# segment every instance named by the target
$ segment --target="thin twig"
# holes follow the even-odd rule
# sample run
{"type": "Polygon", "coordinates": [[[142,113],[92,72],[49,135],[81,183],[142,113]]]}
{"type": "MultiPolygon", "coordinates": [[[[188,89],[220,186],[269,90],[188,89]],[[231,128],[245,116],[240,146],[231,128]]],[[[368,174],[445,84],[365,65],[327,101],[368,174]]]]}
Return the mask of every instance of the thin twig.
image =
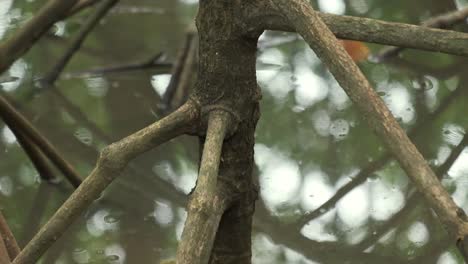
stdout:
{"type": "MultiPolygon", "coordinates": [[[[413,189],[410,194],[407,200],[405,207],[395,214],[388,220],[382,225],[369,233],[373,234],[368,238],[356,245],[356,249],[362,251],[368,248],[373,245],[384,235],[392,228],[396,226],[407,218],[407,217],[414,209],[416,205],[424,201],[423,197],[417,192],[413,189]]],[[[468,143],[468,134],[467,134],[451,153],[445,161],[436,171],[439,179],[443,177],[453,165],[464,149],[468,143]]]]}
{"type": "Polygon", "coordinates": [[[10,258],[3,239],[0,234],[0,263],[4,264],[8,264],[11,263],[10,258]]]}
{"type": "Polygon", "coordinates": [[[185,40],[183,46],[179,52],[177,59],[175,63],[171,72],[171,79],[165,93],[163,97],[163,103],[166,107],[166,109],[174,108],[179,106],[187,95],[188,91],[187,91],[190,86],[190,79],[191,81],[194,73],[193,65],[194,67],[195,61],[197,48],[197,44],[196,31],[192,24],[187,31],[185,40]]]}
{"type": "MultiPolygon", "coordinates": [[[[441,28],[446,29],[451,27],[458,23],[464,22],[468,16],[468,8],[463,8],[463,9],[437,16],[428,20],[424,21],[421,25],[425,27],[437,28],[441,28]]],[[[382,49],[379,53],[373,56],[374,60],[380,62],[396,56],[405,49],[401,47],[387,47],[382,49]]]]}
{"type": "Polygon", "coordinates": [[[312,7],[307,0],[275,0],[276,8],[296,29],[324,63],[363,115],[368,124],[385,143],[387,147],[398,161],[403,169],[437,214],[446,229],[454,241],[462,241],[468,233],[468,223],[463,212],[451,198],[425,160],[392,115],[385,104],[375,91],[357,66],[339,43],[336,38],[312,7]]]}
{"type": "Polygon", "coordinates": [[[65,19],[74,15],[78,13],[84,9],[90,7],[95,4],[102,0],[79,0],[69,11],[63,19],[65,19]]]}
{"type": "Polygon", "coordinates": [[[275,243],[281,244],[290,249],[302,254],[309,259],[321,263],[346,263],[346,260],[358,259],[360,264],[371,264],[383,262],[385,263],[403,263],[401,258],[390,256],[385,256],[372,252],[361,252],[356,250],[349,246],[339,242],[319,241],[315,241],[308,238],[296,230],[292,229],[270,213],[262,201],[258,201],[255,208],[256,214],[254,221],[254,226],[256,231],[263,233],[275,243]]]}
{"type": "Polygon", "coordinates": [[[189,101],[175,112],[155,123],[117,142],[110,145],[103,149],[95,167],[90,174],[76,190],[32,239],[13,262],[13,264],[24,264],[35,263],[42,255],[63,233],[70,225],[101,193],[122,171],[126,166],[128,162],[140,154],[149,150],[171,139],[189,131],[193,122],[198,118],[198,106],[193,101],[189,101]]]}
{"type": "Polygon", "coordinates": [[[177,250],[177,264],[203,264],[208,263],[219,223],[231,197],[228,197],[217,188],[217,180],[223,142],[231,123],[230,113],[222,110],[213,110],[209,114],[208,126],[199,173],[197,184],[188,205],[188,217],[186,221],[181,241],[177,250]]]}
{"type": "Polygon", "coordinates": [[[142,61],[131,63],[113,66],[96,68],[88,70],[80,71],[76,72],[66,73],[66,77],[77,77],[97,75],[105,74],[118,73],[130,71],[135,71],[139,70],[152,69],[154,68],[159,69],[166,69],[172,67],[172,64],[170,63],[161,62],[160,60],[163,54],[164,53],[160,52],[155,55],[149,58],[142,61]]]}
{"type": "Polygon", "coordinates": [[[71,184],[75,187],[79,186],[81,182],[81,178],[72,166],[66,161],[62,157],[52,144],[20,113],[14,109],[14,108],[7,100],[3,95],[0,95],[0,115],[5,122],[9,127],[16,127],[39,147],[44,154],[57,166],[71,184]]]}
{"type": "Polygon", "coordinates": [[[29,137],[16,127],[12,126],[10,128],[17,139],[22,148],[25,152],[31,161],[39,175],[41,179],[49,183],[54,184],[58,182],[58,178],[55,176],[53,168],[50,165],[48,159],[44,155],[40,149],[29,137]]]}
{"type": "Polygon", "coordinates": [[[119,0],[104,0],[98,7],[95,13],[90,17],[87,20],[75,37],[72,41],[71,45],[64,54],[58,61],[51,70],[43,79],[45,83],[50,85],[54,83],[57,79],[60,74],[73,56],[77,50],[79,50],[82,44],[88,35],[98,23],[107,13],[119,0]]]}
{"type": "MultiPolygon", "coordinates": [[[[391,155],[387,153],[382,155],[380,158],[367,164],[352,180],[338,189],[333,196],[320,206],[312,211],[306,213],[291,225],[296,227],[299,231],[303,226],[303,225],[324,214],[335,207],[336,203],[357,186],[365,182],[373,173],[381,168],[392,159],[391,155]]],[[[436,110],[426,117],[417,122],[414,128],[411,129],[408,134],[411,139],[416,138],[419,133],[423,132],[425,127],[443,113],[450,105],[453,100],[459,97],[463,90],[462,87],[458,87],[454,92],[445,98],[440,104],[436,110]]]]}
{"type": "Polygon", "coordinates": [[[3,239],[4,244],[9,256],[10,260],[14,259],[19,254],[20,250],[20,249],[15,238],[8,225],[6,220],[3,215],[1,211],[0,213],[0,232],[1,236],[3,239]]]}
{"type": "Polygon", "coordinates": [[[9,68],[12,63],[28,51],[40,37],[52,27],[54,23],[60,20],[79,0],[49,0],[44,7],[39,10],[33,18],[28,21],[25,25],[9,38],[1,43],[0,44],[0,74],[9,68]]]}

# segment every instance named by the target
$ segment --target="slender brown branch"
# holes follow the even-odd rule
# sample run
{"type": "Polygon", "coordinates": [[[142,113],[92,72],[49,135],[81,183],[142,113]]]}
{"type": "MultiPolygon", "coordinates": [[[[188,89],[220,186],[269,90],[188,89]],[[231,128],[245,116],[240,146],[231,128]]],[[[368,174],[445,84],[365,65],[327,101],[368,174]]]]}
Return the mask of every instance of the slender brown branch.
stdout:
{"type": "Polygon", "coordinates": [[[63,233],[73,222],[101,193],[122,171],[129,161],[133,159],[140,154],[149,150],[175,137],[188,132],[196,119],[198,118],[198,107],[193,101],[189,101],[173,113],[157,122],[117,142],[110,145],[103,149],[95,167],[90,174],[79,187],[67,200],[33,238],[13,262],[13,264],[24,264],[35,263],[43,254],[63,233]]]}
{"type": "MultiPolygon", "coordinates": [[[[427,27],[438,28],[442,28],[446,29],[451,27],[458,23],[462,23],[468,16],[468,8],[463,8],[463,9],[437,16],[428,20],[424,21],[421,25],[427,27]]],[[[397,55],[405,49],[401,47],[388,47],[383,49],[376,55],[373,57],[378,61],[382,61],[388,59],[397,55]]]]}
{"type": "Polygon", "coordinates": [[[3,215],[1,211],[0,213],[0,234],[8,254],[10,260],[14,259],[19,253],[20,249],[15,238],[8,225],[6,220],[3,215]]]}
{"type": "Polygon", "coordinates": [[[379,263],[383,261],[390,263],[403,263],[401,258],[390,256],[384,256],[371,252],[360,252],[349,246],[338,242],[318,241],[311,240],[296,230],[289,227],[279,220],[268,211],[262,201],[258,201],[256,207],[256,216],[254,220],[254,224],[256,231],[263,233],[271,239],[275,243],[281,244],[297,252],[302,254],[310,260],[322,263],[346,263],[346,260],[354,259],[358,259],[360,264],[370,264],[379,263]]]}
{"type": "Polygon", "coordinates": [[[90,7],[95,4],[102,0],[78,0],[78,1],[71,9],[66,15],[66,16],[62,18],[65,19],[78,13],[84,9],[90,7]]]}
{"type": "Polygon", "coordinates": [[[9,127],[16,127],[38,146],[41,150],[60,170],[72,185],[75,187],[79,186],[81,182],[81,178],[79,175],[71,165],[61,157],[61,155],[45,137],[20,113],[14,109],[14,108],[7,100],[3,95],[0,95],[0,115],[5,122],[9,127]]]}
{"type": "Polygon", "coordinates": [[[76,4],[78,0],[49,0],[45,6],[38,11],[34,17],[30,20],[12,36],[0,44],[0,73],[2,73],[9,68],[11,64],[29,50],[35,42],[59,20],[76,4]]]}
{"type": "Polygon", "coordinates": [[[454,202],[438,180],[436,176],[422,156],[392,115],[382,100],[373,89],[362,73],[343,48],[338,42],[336,38],[306,0],[277,0],[273,2],[277,5],[278,10],[297,30],[329,69],[338,82],[361,112],[369,125],[384,142],[421,193],[438,215],[445,228],[455,241],[463,240],[468,233],[468,224],[465,220],[464,213],[454,202]]]}
{"type": "MultiPolygon", "coordinates": [[[[307,223],[334,208],[337,202],[339,201],[347,194],[357,186],[363,183],[376,171],[380,169],[392,159],[391,155],[387,153],[384,154],[378,159],[367,164],[352,180],[338,189],[335,194],[324,203],[312,211],[306,213],[291,225],[294,226],[299,230],[307,223]]],[[[425,129],[428,124],[442,114],[448,107],[454,99],[459,98],[463,91],[462,87],[458,87],[455,91],[442,101],[437,109],[426,117],[419,121],[417,123],[414,128],[410,129],[408,134],[411,139],[416,138],[425,129]]]]}
{"type": "Polygon", "coordinates": [[[22,228],[22,233],[18,240],[20,244],[24,246],[34,235],[38,231],[46,209],[47,205],[50,205],[50,200],[52,195],[56,189],[57,186],[53,186],[54,188],[48,184],[44,183],[41,183],[38,188],[34,196],[33,202],[31,206],[27,215],[27,222],[22,228]]]}
{"type": "Polygon", "coordinates": [[[203,264],[208,263],[219,223],[230,198],[220,191],[217,184],[217,180],[223,142],[231,122],[230,113],[220,110],[213,110],[209,114],[208,126],[196,188],[188,204],[188,216],[177,252],[177,264],[203,264]]]}
{"type": "Polygon", "coordinates": [[[10,128],[14,134],[22,148],[25,152],[31,161],[38,173],[41,179],[49,183],[57,183],[59,179],[55,176],[54,171],[50,165],[48,159],[44,155],[40,149],[27,135],[23,133],[16,127],[12,126],[10,128]]]}
{"type": "Polygon", "coordinates": [[[191,25],[187,32],[183,47],[179,52],[178,56],[171,73],[172,74],[171,79],[163,98],[163,102],[168,109],[177,107],[182,104],[188,93],[194,73],[194,64],[196,63],[197,45],[197,33],[194,25],[191,25]]]}
{"type": "Polygon", "coordinates": [[[11,263],[10,258],[7,251],[6,246],[3,239],[2,238],[0,234],[0,263],[4,264],[8,264],[11,263]]]}
{"type": "Polygon", "coordinates": [[[163,54],[164,53],[160,52],[153,56],[148,59],[141,61],[125,64],[113,66],[96,68],[88,70],[81,71],[69,73],[66,74],[67,77],[77,77],[84,76],[105,74],[118,73],[130,71],[144,70],[147,69],[168,69],[173,65],[170,63],[159,62],[163,54]]]}
{"type": "Polygon", "coordinates": [[[95,13],[91,16],[90,16],[72,41],[72,44],[54,66],[50,72],[44,77],[43,81],[47,84],[53,84],[57,79],[60,74],[71,59],[75,53],[75,52],[79,50],[82,44],[88,35],[98,23],[107,13],[119,0],[104,0],[98,7],[95,13]]]}
{"type": "MultiPolygon", "coordinates": [[[[317,12],[318,15],[338,38],[343,39],[348,39],[381,44],[432,51],[464,56],[468,56],[468,34],[464,33],[447,30],[435,29],[420,26],[401,23],[389,22],[374,19],[357,17],[328,14],[317,12]]],[[[275,0],[265,0],[253,7],[256,11],[248,12],[251,14],[249,24],[256,25],[261,29],[276,30],[294,32],[295,28],[288,20],[280,15],[270,7],[275,0]]]]}

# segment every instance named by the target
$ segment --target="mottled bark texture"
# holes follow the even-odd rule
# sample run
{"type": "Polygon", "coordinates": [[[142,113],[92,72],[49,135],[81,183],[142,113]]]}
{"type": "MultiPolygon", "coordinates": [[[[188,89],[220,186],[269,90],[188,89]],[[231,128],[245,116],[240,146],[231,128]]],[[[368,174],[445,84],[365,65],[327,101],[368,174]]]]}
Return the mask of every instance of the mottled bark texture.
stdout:
{"type": "Polygon", "coordinates": [[[373,89],[370,84],[360,70],[337,40],[335,36],[321,19],[318,13],[314,11],[309,2],[305,0],[274,0],[278,11],[301,35],[327,67],[344,90],[363,115],[369,125],[384,142],[416,186],[417,190],[423,194],[426,200],[438,215],[445,228],[455,241],[463,241],[468,233],[468,224],[466,214],[457,206],[422,156],[392,115],[382,100],[373,89]]]}
{"type": "MultiPolygon", "coordinates": [[[[181,264],[196,263],[250,263],[251,255],[251,226],[254,204],[257,194],[257,186],[252,178],[254,135],[255,127],[259,116],[258,107],[260,92],[257,85],[255,68],[257,40],[262,31],[250,31],[244,23],[245,18],[240,15],[248,1],[208,0],[201,0],[196,23],[199,34],[199,66],[198,78],[192,97],[199,101],[205,114],[214,111],[222,111],[227,113],[236,125],[237,129],[228,134],[223,144],[216,187],[207,197],[198,193],[198,186],[191,198],[188,206],[189,215],[178,251],[177,258],[177,263],[181,264]],[[194,233],[187,234],[185,230],[202,223],[203,215],[214,225],[219,225],[212,250],[200,258],[196,257],[202,249],[198,246],[203,242],[196,243],[190,238],[194,233]],[[192,218],[199,219],[197,223],[192,218]]],[[[204,176],[200,170],[199,180],[204,176]]],[[[204,140],[203,133],[200,138],[204,140]]],[[[203,160],[201,167],[205,166],[203,160]]]]}

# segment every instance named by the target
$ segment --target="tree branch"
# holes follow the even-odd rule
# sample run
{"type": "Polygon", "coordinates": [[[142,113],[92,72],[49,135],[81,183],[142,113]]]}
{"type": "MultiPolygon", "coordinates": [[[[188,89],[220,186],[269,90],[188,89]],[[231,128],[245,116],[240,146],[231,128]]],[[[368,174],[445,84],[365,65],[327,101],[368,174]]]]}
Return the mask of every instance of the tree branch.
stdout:
{"type": "Polygon", "coordinates": [[[78,1],[73,7],[66,15],[63,19],[65,19],[78,13],[82,10],[93,5],[97,3],[102,0],[78,0],[78,1]]]}
{"type": "Polygon", "coordinates": [[[15,238],[8,225],[6,220],[1,212],[0,213],[0,234],[8,254],[10,260],[14,259],[19,253],[20,249],[15,238]]]}
{"type": "Polygon", "coordinates": [[[12,36],[0,44],[0,74],[9,68],[13,62],[29,50],[36,41],[58,21],[79,1],[77,0],[49,0],[45,6],[39,10],[35,16],[31,19],[20,29],[12,36]]]}
{"type": "Polygon", "coordinates": [[[37,145],[27,135],[22,133],[17,127],[13,126],[8,128],[11,129],[22,148],[34,166],[40,177],[44,181],[48,183],[56,183],[60,180],[55,176],[54,171],[50,165],[47,158],[37,145]]]}
{"type": "Polygon", "coordinates": [[[217,184],[217,180],[223,142],[231,123],[230,113],[222,110],[214,110],[209,113],[208,127],[207,131],[196,188],[191,197],[188,206],[188,216],[177,252],[177,264],[203,264],[208,263],[219,223],[223,214],[229,203],[231,197],[221,190],[217,184]]]}
{"type": "Polygon", "coordinates": [[[92,68],[92,69],[75,72],[67,73],[64,75],[67,77],[77,77],[93,75],[106,74],[117,73],[129,71],[143,70],[153,68],[162,69],[162,70],[170,68],[173,65],[170,63],[161,62],[160,59],[164,53],[160,52],[155,55],[153,55],[149,58],[141,61],[130,63],[112,66],[106,67],[92,68]]]}
{"type": "MultiPolygon", "coordinates": [[[[306,213],[291,225],[295,226],[299,230],[306,224],[312,220],[327,212],[334,207],[336,203],[357,186],[358,186],[364,182],[376,171],[380,169],[393,158],[389,153],[384,154],[378,159],[367,164],[351,181],[339,188],[333,196],[320,206],[312,211],[306,213]]],[[[437,109],[426,117],[419,121],[417,123],[408,133],[409,137],[412,139],[417,137],[424,129],[429,122],[435,119],[445,111],[454,99],[459,97],[463,91],[462,87],[458,87],[455,91],[442,101],[437,109]]]]}
{"type": "Polygon", "coordinates": [[[53,84],[71,59],[75,52],[79,50],[82,44],[88,35],[93,29],[97,24],[107,13],[119,0],[104,0],[98,7],[96,11],[92,16],[87,19],[85,23],[72,41],[72,43],[63,55],[54,66],[50,72],[43,78],[43,82],[50,85],[53,84]]]}
{"type": "MultiPolygon", "coordinates": [[[[464,8],[459,10],[441,15],[430,19],[423,22],[421,25],[425,27],[439,28],[443,28],[445,29],[450,27],[455,24],[463,22],[468,16],[468,8],[464,8]]],[[[377,61],[382,61],[391,57],[398,55],[405,48],[399,47],[388,47],[381,50],[378,54],[374,56],[377,61]]]]}
{"type": "Polygon", "coordinates": [[[191,25],[187,31],[183,47],[179,52],[177,59],[171,72],[172,76],[169,84],[163,97],[163,102],[167,110],[168,109],[175,108],[182,104],[188,92],[194,71],[193,67],[196,62],[197,45],[198,43],[196,29],[194,25],[191,25]]]}
{"type": "MultiPolygon", "coordinates": [[[[341,39],[348,39],[381,44],[432,51],[464,56],[468,56],[468,34],[454,31],[428,28],[426,27],[401,23],[389,22],[374,19],[339,15],[328,14],[317,12],[317,14],[336,36],[341,39]]],[[[288,20],[271,9],[275,0],[265,0],[261,5],[252,7],[258,9],[254,12],[251,12],[250,18],[248,23],[255,25],[262,29],[294,32],[295,28],[288,20]]]]}
{"type": "MultiPolygon", "coordinates": [[[[437,214],[452,238],[457,241],[462,241],[468,233],[468,225],[465,214],[454,202],[438,180],[436,176],[422,156],[399,125],[380,97],[376,93],[362,73],[332,33],[306,0],[274,0],[277,9],[295,28],[302,36],[328,68],[335,78],[364,116],[369,125],[384,142],[416,186],[437,214]]],[[[418,38],[413,35],[413,39],[418,38]]]]}
{"type": "Polygon", "coordinates": [[[149,150],[175,137],[188,132],[193,124],[198,118],[198,106],[194,101],[189,101],[173,113],[157,122],[103,149],[95,167],[90,174],[79,187],[67,200],[33,238],[13,262],[13,264],[24,264],[35,263],[42,255],[63,233],[73,222],[101,193],[122,171],[129,161],[133,159],[140,154],[149,150]]]}
{"type": "Polygon", "coordinates": [[[69,163],[63,159],[61,155],[45,137],[20,113],[14,109],[14,108],[7,100],[3,95],[0,95],[0,115],[5,122],[10,128],[14,127],[26,136],[38,146],[41,150],[60,170],[68,180],[75,188],[80,185],[81,181],[81,177],[79,175],[69,163]]]}
{"type": "MultiPolygon", "coordinates": [[[[373,245],[384,235],[392,228],[396,226],[400,223],[405,219],[407,219],[408,215],[413,211],[416,205],[424,201],[419,193],[412,190],[407,200],[405,207],[395,214],[388,220],[382,225],[373,230],[368,231],[372,234],[369,238],[362,241],[355,246],[357,250],[363,251],[373,245]]],[[[455,162],[468,143],[468,135],[465,135],[461,142],[454,149],[449,156],[441,166],[437,168],[436,172],[440,180],[444,176],[455,162]]]]}

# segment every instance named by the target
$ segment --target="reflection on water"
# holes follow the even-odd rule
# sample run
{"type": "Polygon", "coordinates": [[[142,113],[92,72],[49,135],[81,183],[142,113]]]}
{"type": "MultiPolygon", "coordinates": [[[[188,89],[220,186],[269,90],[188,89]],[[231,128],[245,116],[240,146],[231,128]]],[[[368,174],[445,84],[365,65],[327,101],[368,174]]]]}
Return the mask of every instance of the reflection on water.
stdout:
{"type": "MultiPolygon", "coordinates": [[[[263,91],[262,116],[257,129],[255,151],[256,170],[261,184],[261,195],[255,219],[265,225],[256,228],[253,237],[253,263],[463,263],[432,212],[421,200],[411,198],[414,188],[396,162],[390,161],[378,166],[379,170],[369,169],[369,164],[380,160],[386,149],[365,124],[343,91],[314,54],[295,34],[267,32],[261,36],[257,65],[257,77],[263,91]],[[317,209],[357,179],[360,171],[370,171],[368,177],[333,202],[330,208],[317,209]]],[[[186,195],[194,186],[197,172],[198,148],[196,139],[185,137],[172,141],[138,158],[45,255],[41,263],[154,263],[174,256],[186,216],[186,195]]],[[[62,79],[58,82],[58,90],[66,99],[55,92],[39,88],[34,83],[62,53],[66,46],[46,38],[11,67],[8,74],[15,80],[0,83],[1,89],[20,101],[19,108],[77,169],[81,175],[87,175],[94,164],[100,148],[159,119],[160,101],[170,80],[169,74],[145,71],[62,79]]],[[[377,64],[362,61],[359,65],[392,112],[407,130],[418,130],[414,141],[433,167],[441,166],[462,141],[468,127],[466,116],[466,77],[462,70],[468,66],[465,59],[452,57],[444,60],[460,65],[443,74],[450,65],[440,65],[432,53],[405,51],[396,62],[377,64]],[[415,67],[421,59],[425,64],[415,67]]],[[[135,1],[122,2],[90,36],[65,71],[81,71],[98,66],[120,64],[137,60],[163,50],[170,61],[174,60],[188,24],[196,13],[196,0],[135,1]]],[[[72,189],[63,182],[44,195],[45,183],[41,183],[39,176],[9,129],[0,124],[0,205],[17,237],[24,244],[69,195],[72,189]]],[[[390,20],[411,21],[411,17],[427,15],[420,10],[425,1],[395,2],[379,0],[315,1],[320,10],[334,13],[367,16],[390,20]]],[[[451,193],[457,204],[468,211],[468,150],[464,149],[441,181],[451,193]]],[[[0,39],[9,33],[45,1],[16,1],[0,0],[0,39]]],[[[72,35],[83,21],[83,16],[56,25],[54,33],[59,37],[72,35]]],[[[381,46],[371,45],[374,52],[381,46]]]]}

